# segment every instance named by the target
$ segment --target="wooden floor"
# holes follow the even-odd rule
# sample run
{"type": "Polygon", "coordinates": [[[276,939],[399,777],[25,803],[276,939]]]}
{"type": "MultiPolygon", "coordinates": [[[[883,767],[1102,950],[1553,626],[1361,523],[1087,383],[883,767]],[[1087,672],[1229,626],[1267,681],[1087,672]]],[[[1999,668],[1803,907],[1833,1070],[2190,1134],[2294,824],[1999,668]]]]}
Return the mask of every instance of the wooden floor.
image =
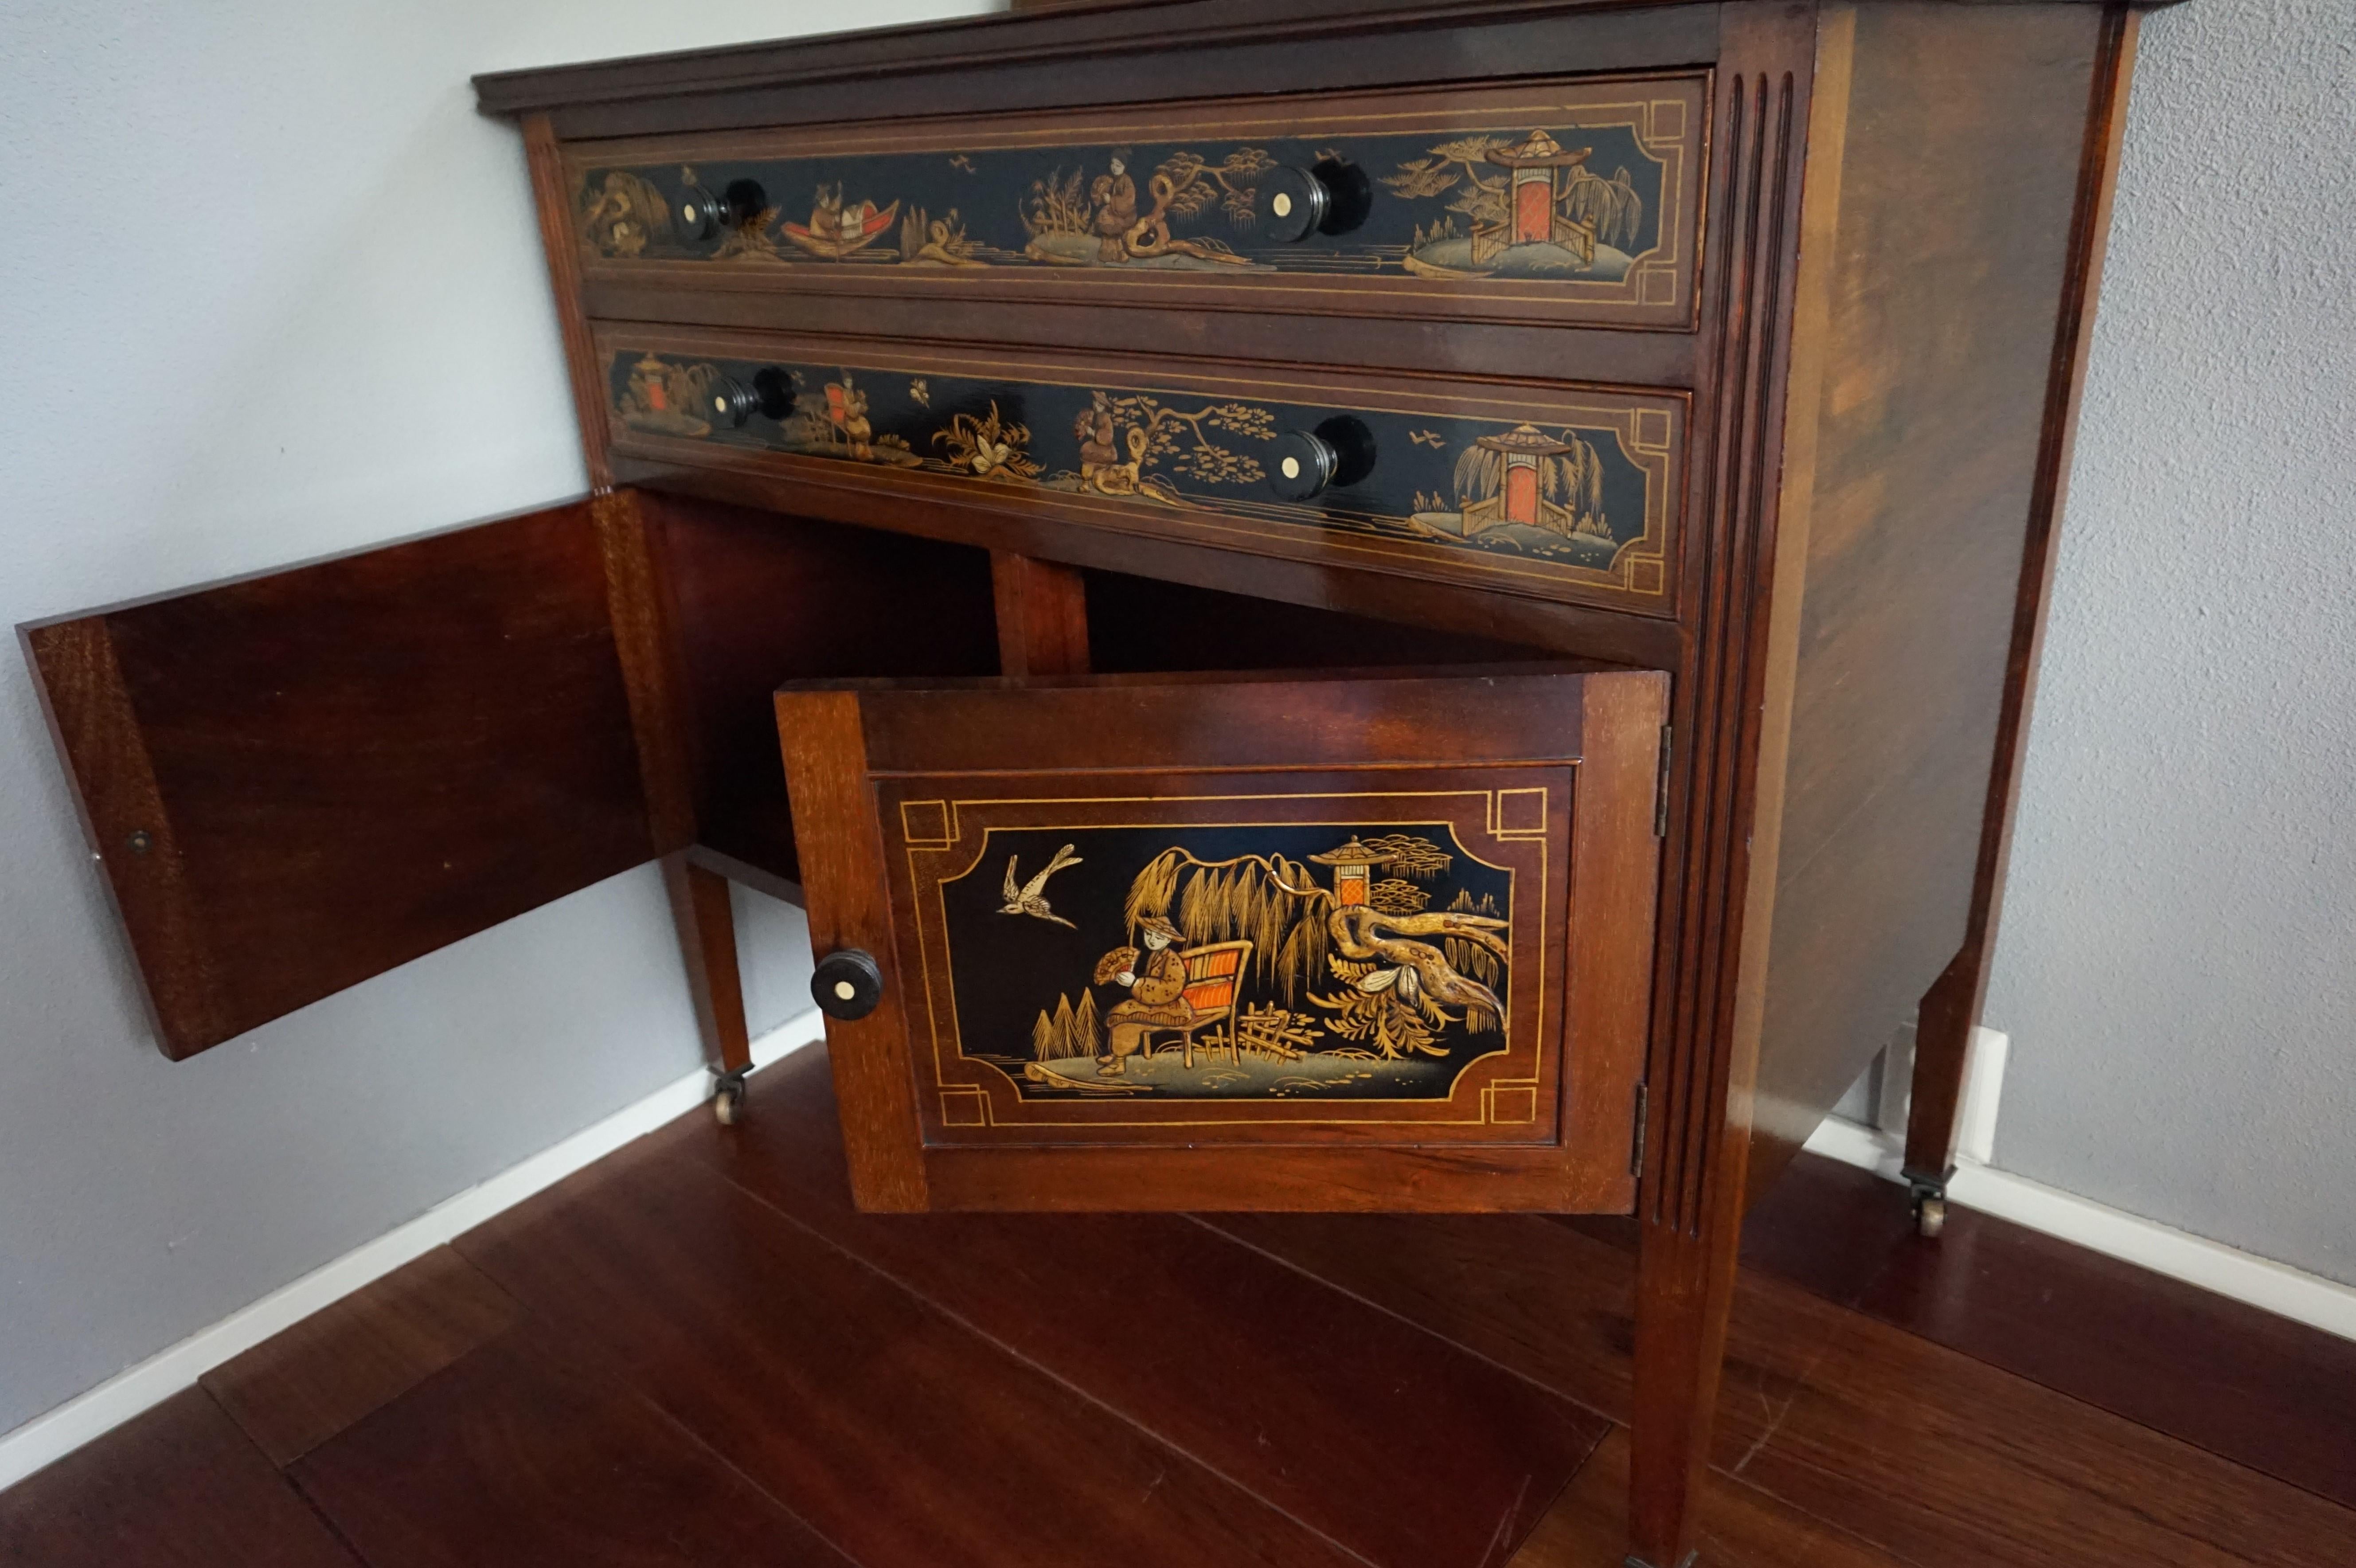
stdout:
{"type": "MultiPolygon", "coordinates": [[[[810,1051],[759,1077],[739,1129],[690,1117],[226,1365],[185,1393],[0,1497],[0,1563],[44,1565],[809,1565],[812,1568],[1226,1567],[1550,1568],[1620,1563],[1633,1258],[1624,1223],[1532,1219],[860,1217],[849,1208],[823,1056],[810,1051]]],[[[1967,1212],[1933,1245],[1912,1238],[1899,1190],[1846,1168],[1804,1159],[1753,1219],[1724,1396],[1703,1561],[1794,1568],[2356,1564],[2356,1348],[1967,1212]]]]}

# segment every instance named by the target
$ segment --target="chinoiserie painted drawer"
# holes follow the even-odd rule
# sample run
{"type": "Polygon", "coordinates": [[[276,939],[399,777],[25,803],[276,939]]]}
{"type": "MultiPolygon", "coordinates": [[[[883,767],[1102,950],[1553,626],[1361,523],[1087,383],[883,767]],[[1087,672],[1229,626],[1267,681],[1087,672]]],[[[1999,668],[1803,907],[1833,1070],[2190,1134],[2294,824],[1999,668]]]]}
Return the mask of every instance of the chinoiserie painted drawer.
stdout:
{"type": "Polygon", "coordinates": [[[863,295],[878,300],[875,330],[891,331],[886,301],[923,296],[1590,324],[1685,330],[1693,326],[1708,78],[1692,75],[1194,102],[1141,108],[693,134],[567,145],[566,171],[586,278],[706,290],[863,295]]]}
{"type": "Polygon", "coordinates": [[[1425,381],[1133,359],[1025,355],[894,342],[602,325],[594,335],[613,451],[619,456],[791,478],[814,510],[829,489],[934,499],[967,513],[1045,516],[1109,531],[1672,616],[1689,401],[1685,394],[1531,383],[1425,381]]]}

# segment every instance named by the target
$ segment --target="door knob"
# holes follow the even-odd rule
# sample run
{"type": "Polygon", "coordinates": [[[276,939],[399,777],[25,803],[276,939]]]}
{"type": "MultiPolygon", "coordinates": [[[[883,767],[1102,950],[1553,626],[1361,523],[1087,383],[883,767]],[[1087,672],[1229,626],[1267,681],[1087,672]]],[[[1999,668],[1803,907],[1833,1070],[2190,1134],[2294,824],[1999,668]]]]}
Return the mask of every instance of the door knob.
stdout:
{"type": "Polygon", "coordinates": [[[1290,431],[1278,437],[1269,463],[1269,485],[1280,499],[1294,501],[1310,499],[1329,488],[1354,485],[1366,477],[1375,466],[1376,450],[1373,434],[1362,422],[1347,414],[1326,419],[1312,432],[1290,431]]]}
{"type": "Polygon", "coordinates": [[[768,206],[764,188],[756,180],[742,179],[732,182],[716,195],[700,185],[687,185],[680,197],[677,215],[680,229],[691,242],[708,242],[718,238],[724,231],[743,226],[757,218],[768,206]]]}
{"type": "Polygon", "coordinates": [[[818,1006],[830,1017],[849,1021],[866,1016],[881,1003],[884,981],[877,961],[868,952],[854,948],[833,951],[818,961],[810,987],[818,1006]]]}
{"type": "Polygon", "coordinates": [[[724,376],[713,382],[708,395],[711,412],[717,422],[741,428],[755,413],[773,420],[782,420],[791,412],[795,401],[788,377],[776,368],[766,368],[755,373],[749,381],[724,376]]]}
{"type": "Polygon", "coordinates": [[[1312,233],[1342,234],[1359,227],[1371,212],[1372,185],[1363,169],[1328,157],[1309,169],[1282,166],[1268,172],[1261,179],[1259,238],[1269,244],[1301,242],[1312,233]]]}

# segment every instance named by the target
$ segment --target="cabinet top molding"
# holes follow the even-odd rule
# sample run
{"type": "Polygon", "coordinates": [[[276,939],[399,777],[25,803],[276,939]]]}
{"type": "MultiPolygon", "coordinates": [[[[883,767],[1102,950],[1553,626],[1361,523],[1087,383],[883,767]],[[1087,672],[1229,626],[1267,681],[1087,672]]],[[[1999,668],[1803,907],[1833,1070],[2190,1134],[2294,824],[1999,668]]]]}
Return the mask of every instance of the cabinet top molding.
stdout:
{"type": "MultiPolygon", "coordinates": [[[[958,20],[837,32],[795,38],[477,74],[473,79],[482,113],[510,115],[661,99],[764,92],[857,80],[1049,65],[1059,59],[1166,52],[1185,48],[1280,45],[1419,28],[1509,26],[1555,17],[1597,19],[1609,13],[1685,11],[1712,20],[1721,4],[1643,5],[1622,0],[1106,0],[1036,10],[1003,12],[958,20]]],[[[2122,0],[1945,0],[1957,5],[2114,5],[2122,0]]],[[[2182,0],[2123,0],[2132,9],[2156,9],[2182,0]]],[[[1724,0],[1724,5],[1788,4],[1790,0],[1724,0]]]]}

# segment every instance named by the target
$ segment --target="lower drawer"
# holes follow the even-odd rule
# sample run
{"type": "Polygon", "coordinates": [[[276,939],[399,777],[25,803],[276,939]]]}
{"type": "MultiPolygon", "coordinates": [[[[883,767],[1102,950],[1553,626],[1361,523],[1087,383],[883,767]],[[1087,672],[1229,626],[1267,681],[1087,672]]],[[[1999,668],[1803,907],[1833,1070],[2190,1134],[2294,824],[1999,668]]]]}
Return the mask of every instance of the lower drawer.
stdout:
{"type": "Polygon", "coordinates": [[[814,484],[924,496],[968,508],[1045,514],[1091,526],[1665,616],[1675,615],[1677,511],[1688,411],[1686,395],[1434,377],[1424,381],[1088,357],[1037,357],[905,343],[603,326],[595,333],[614,451],[628,456],[789,474],[814,484]]]}

